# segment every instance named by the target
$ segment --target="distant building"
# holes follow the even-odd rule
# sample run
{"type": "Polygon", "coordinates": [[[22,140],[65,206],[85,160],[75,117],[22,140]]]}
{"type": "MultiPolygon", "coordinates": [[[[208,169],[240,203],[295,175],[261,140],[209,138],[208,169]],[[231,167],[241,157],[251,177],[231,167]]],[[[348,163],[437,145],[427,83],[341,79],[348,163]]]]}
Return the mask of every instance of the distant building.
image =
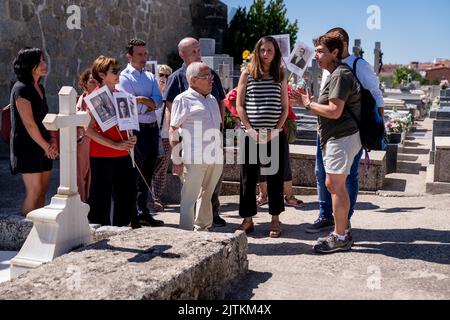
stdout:
{"type": "Polygon", "coordinates": [[[431,82],[439,82],[442,80],[446,80],[450,81],[450,59],[437,59],[432,63],[426,63],[412,62],[409,66],[416,70],[426,79],[431,82]]]}
{"type": "Polygon", "coordinates": [[[446,80],[450,81],[450,59],[437,59],[433,62],[422,63],[417,61],[414,61],[407,65],[395,64],[384,64],[380,74],[380,78],[382,82],[384,82],[387,88],[392,87],[392,82],[393,74],[395,70],[401,67],[408,67],[415,70],[420,73],[423,77],[431,83],[434,82],[439,82],[442,80],[446,80]]]}

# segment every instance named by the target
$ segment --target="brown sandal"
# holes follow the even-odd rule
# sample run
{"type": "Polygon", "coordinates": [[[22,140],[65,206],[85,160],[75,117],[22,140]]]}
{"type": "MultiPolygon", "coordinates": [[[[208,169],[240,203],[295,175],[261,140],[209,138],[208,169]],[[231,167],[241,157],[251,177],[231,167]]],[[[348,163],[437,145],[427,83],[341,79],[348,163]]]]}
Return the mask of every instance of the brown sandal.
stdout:
{"type": "Polygon", "coordinates": [[[282,231],[281,226],[281,222],[271,222],[270,230],[269,235],[270,238],[279,238],[281,235],[282,231]]]}
{"type": "Polygon", "coordinates": [[[252,220],[252,222],[248,222],[244,220],[237,230],[240,230],[245,231],[246,234],[248,234],[254,231],[254,224],[252,220]]]}
{"type": "Polygon", "coordinates": [[[285,198],[285,204],[291,206],[293,206],[298,208],[302,206],[304,201],[297,199],[294,195],[288,199],[286,195],[285,198]]]}

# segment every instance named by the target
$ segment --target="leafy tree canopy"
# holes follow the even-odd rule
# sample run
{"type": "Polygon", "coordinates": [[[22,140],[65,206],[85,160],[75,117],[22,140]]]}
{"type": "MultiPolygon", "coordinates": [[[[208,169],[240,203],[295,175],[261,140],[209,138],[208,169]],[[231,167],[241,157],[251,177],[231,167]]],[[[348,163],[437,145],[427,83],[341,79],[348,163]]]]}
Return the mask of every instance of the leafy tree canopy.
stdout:
{"type": "Polygon", "coordinates": [[[283,0],[270,0],[266,7],[266,0],[255,0],[247,13],[245,8],[239,7],[233,19],[230,24],[225,36],[225,51],[234,58],[236,64],[240,64],[242,60],[242,55],[243,51],[248,50],[252,51],[257,42],[261,37],[269,35],[286,34],[290,34],[291,48],[294,45],[297,38],[297,33],[299,29],[297,20],[291,23],[287,17],[287,10],[283,0]]]}

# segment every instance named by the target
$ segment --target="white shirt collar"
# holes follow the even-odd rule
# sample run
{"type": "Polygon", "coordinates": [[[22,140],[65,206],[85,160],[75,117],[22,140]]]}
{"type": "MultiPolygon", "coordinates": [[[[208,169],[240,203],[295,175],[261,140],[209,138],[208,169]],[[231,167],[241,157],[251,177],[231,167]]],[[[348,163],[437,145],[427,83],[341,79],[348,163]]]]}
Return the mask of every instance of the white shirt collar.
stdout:
{"type": "Polygon", "coordinates": [[[192,95],[197,98],[201,98],[205,99],[209,97],[209,94],[206,96],[203,95],[198,92],[191,87],[189,87],[188,90],[188,92],[192,95]]]}

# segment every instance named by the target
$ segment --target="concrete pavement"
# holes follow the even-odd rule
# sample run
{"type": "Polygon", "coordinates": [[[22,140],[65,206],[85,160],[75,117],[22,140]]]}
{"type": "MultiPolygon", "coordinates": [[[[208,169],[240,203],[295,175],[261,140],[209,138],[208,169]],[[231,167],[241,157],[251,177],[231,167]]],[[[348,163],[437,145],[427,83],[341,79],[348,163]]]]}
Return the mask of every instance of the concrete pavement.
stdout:
{"type": "MultiPolygon", "coordinates": [[[[386,197],[361,195],[352,222],[355,244],[350,252],[327,255],[318,255],[313,252],[312,247],[318,237],[326,234],[311,235],[304,232],[307,225],[315,220],[318,210],[318,204],[315,196],[300,197],[306,203],[302,209],[288,208],[281,216],[283,233],[280,239],[268,239],[270,218],[265,205],[255,219],[255,232],[249,235],[249,274],[244,278],[239,280],[229,289],[227,298],[232,299],[401,299],[450,299],[450,196],[397,197],[386,197]]],[[[238,205],[238,197],[222,197],[222,215],[228,222],[227,227],[214,229],[215,232],[232,232],[242,223],[237,213],[238,205]]],[[[168,224],[178,225],[178,207],[172,206],[169,212],[157,215],[168,224]]]]}

